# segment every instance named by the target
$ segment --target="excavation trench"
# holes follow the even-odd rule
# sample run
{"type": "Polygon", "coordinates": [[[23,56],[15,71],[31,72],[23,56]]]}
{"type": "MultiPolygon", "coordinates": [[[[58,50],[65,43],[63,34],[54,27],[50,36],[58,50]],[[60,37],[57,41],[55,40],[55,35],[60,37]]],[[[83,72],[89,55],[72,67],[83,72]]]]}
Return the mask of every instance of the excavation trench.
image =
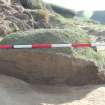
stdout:
{"type": "Polygon", "coordinates": [[[35,50],[27,50],[22,49],[18,50],[14,49],[11,49],[7,50],[0,50],[0,74],[3,74],[15,77],[26,81],[30,83],[47,84],[60,84],[77,85],[94,84],[102,82],[98,76],[98,69],[93,62],[89,61],[86,61],[81,59],[77,59],[73,57],[68,56],[63,54],[56,54],[40,52],[36,52],[35,50]]]}

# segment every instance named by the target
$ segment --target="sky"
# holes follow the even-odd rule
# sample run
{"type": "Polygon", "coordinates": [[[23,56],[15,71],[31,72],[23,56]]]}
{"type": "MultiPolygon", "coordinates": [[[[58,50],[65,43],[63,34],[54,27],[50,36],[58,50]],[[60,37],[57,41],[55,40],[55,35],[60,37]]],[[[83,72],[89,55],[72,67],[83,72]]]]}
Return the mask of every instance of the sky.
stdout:
{"type": "Polygon", "coordinates": [[[73,9],[77,11],[84,10],[105,10],[105,0],[42,0],[49,3],[51,3],[55,4],[68,8],[73,9]]]}

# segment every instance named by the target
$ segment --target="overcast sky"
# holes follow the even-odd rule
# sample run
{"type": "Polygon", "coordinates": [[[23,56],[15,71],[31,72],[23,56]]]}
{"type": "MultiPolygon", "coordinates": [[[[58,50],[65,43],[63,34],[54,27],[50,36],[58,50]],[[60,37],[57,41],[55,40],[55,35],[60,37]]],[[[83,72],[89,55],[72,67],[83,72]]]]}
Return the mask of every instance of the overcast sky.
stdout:
{"type": "Polygon", "coordinates": [[[48,3],[52,3],[68,8],[78,10],[105,10],[105,0],[42,0],[48,2],[48,3]]]}

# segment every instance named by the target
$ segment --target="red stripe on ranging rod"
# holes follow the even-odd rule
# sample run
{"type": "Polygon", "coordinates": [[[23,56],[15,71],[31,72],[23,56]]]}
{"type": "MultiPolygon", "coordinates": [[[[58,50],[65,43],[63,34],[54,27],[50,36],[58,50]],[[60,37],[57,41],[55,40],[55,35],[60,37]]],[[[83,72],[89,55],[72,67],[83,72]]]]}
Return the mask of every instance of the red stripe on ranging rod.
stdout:
{"type": "Polygon", "coordinates": [[[0,45],[0,49],[9,49],[13,48],[12,45],[0,45]]]}
{"type": "Polygon", "coordinates": [[[72,47],[77,48],[90,47],[92,47],[92,45],[90,44],[72,44],[72,47]]]}
{"type": "Polygon", "coordinates": [[[52,44],[32,44],[32,48],[52,48],[52,44]]]}

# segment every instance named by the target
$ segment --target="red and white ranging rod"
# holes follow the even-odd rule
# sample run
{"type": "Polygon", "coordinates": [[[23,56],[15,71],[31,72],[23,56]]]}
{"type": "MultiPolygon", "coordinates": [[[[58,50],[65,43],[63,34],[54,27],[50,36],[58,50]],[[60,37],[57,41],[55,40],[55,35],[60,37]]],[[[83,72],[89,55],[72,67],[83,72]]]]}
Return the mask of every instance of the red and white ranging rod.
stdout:
{"type": "Polygon", "coordinates": [[[78,43],[76,44],[39,44],[25,45],[0,45],[0,49],[16,49],[29,48],[37,49],[38,48],[68,48],[66,47],[71,48],[69,47],[76,48],[80,48],[93,47],[105,47],[105,43],[90,43],[92,44],[84,43],[78,43]]]}

